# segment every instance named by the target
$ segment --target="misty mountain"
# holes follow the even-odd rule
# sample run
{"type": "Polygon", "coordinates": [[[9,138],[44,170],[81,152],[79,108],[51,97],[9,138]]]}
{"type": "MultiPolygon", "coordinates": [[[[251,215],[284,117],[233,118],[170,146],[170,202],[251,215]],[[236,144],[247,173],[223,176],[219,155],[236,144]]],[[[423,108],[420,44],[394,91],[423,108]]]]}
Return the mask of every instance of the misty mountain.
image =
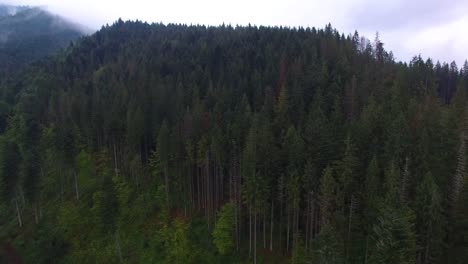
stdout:
{"type": "Polygon", "coordinates": [[[86,29],[63,18],[40,8],[34,7],[20,7],[4,5],[0,5],[0,78],[2,82],[19,72],[27,65],[32,62],[45,56],[51,55],[60,49],[69,45],[71,41],[75,40],[86,33],[86,29]]]}
{"type": "Polygon", "coordinates": [[[15,13],[20,12],[28,9],[30,7],[24,6],[19,6],[5,5],[1,5],[0,3],[0,16],[7,16],[17,14],[15,13]]]}

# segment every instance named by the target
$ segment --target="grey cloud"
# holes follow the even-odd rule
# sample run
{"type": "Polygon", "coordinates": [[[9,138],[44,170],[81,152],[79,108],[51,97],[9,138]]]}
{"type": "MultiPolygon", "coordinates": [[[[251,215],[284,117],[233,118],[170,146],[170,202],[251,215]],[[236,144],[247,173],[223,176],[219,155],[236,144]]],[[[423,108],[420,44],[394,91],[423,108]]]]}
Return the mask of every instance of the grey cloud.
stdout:
{"type": "Polygon", "coordinates": [[[350,14],[349,23],[353,24],[356,28],[366,30],[377,30],[381,31],[388,30],[397,30],[409,27],[416,29],[436,24],[445,23],[468,13],[468,1],[464,0],[455,0],[443,1],[439,0],[411,1],[398,0],[396,1],[369,1],[355,7],[353,12],[350,14]]]}

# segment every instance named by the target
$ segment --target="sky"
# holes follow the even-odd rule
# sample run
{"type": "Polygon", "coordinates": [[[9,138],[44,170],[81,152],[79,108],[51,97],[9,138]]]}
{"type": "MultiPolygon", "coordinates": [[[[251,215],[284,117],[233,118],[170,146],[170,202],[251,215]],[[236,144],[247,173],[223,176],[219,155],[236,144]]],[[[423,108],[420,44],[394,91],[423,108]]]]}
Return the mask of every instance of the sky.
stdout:
{"type": "Polygon", "coordinates": [[[468,57],[468,0],[326,0],[229,0],[116,0],[0,0],[3,4],[42,6],[53,12],[92,29],[99,29],[102,25],[111,24],[119,18],[152,22],[218,25],[223,23],[234,25],[267,25],[297,26],[322,28],[329,23],[341,33],[352,34],[355,30],[372,41],[377,31],[386,49],[391,50],[397,60],[408,61],[414,56],[420,54],[424,59],[429,57],[436,61],[447,62],[456,61],[459,69],[468,57]]]}

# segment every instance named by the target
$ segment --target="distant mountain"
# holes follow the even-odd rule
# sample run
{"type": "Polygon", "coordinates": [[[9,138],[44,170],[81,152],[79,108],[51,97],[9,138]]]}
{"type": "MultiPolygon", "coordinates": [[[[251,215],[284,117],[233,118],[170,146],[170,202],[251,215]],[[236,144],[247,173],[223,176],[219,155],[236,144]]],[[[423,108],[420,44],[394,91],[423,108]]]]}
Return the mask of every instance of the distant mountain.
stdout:
{"type": "Polygon", "coordinates": [[[5,5],[1,5],[0,3],[0,16],[4,16],[13,15],[19,12],[29,9],[29,7],[25,6],[19,6],[5,5]]]}
{"type": "Polygon", "coordinates": [[[50,55],[67,46],[74,40],[85,34],[86,30],[80,26],[40,8],[35,7],[31,7],[0,5],[0,84],[22,70],[27,65],[32,62],[45,56],[50,55]]]}

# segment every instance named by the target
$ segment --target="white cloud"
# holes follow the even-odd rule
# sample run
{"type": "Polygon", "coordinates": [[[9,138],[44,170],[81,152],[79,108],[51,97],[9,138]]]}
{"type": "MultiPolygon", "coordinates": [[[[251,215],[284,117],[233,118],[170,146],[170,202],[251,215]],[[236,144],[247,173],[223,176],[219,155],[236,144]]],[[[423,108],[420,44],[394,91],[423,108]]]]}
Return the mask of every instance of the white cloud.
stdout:
{"type": "Polygon", "coordinates": [[[426,28],[416,33],[405,43],[404,48],[407,50],[417,51],[419,49],[421,54],[425,56],[431,55],[434,59],[448,62],[455,60],[460,67],[463,62],[463,58],[458,55],[465,56],[465,60],[468,56],[468,35],[464,34],[464,29],[468,28],[468,16],[464,16],[454,21],[450,21],[447,23],[432,27],[426,28]]]}

